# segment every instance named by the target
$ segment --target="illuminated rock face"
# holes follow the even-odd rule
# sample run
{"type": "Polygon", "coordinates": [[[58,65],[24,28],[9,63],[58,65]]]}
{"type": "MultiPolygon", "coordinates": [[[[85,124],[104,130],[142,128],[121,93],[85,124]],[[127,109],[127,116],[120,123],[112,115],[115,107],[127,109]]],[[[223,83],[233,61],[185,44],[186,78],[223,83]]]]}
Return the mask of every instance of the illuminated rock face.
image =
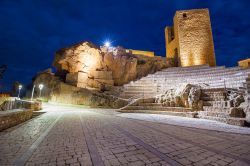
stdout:
{"type": "Polygon", "coordinates": [[[243,68],[250,68],[250,58],[246,59],[243,60],[239,61],[238,60],[238,65],[243,68]]]}
{"type": "MultiPolygon", "coordinates": [[[[34,97],[38,97],[39,95],[39,90],[38,86],[39,84],[43,84],[44,86],[41,95],[42,98],[47,99],[48,99],[50,95],[52,90],[60,83],[60,79],[57,77],[55,77],[54,73],[52,73],[51,69],[47,69],[47,70],[39,72],[34,79],[33,84],[34,85],[36,85],[36,88],[34,90],[34,97]]],[[[31,90],[27,95],[29,98],[31,95],[31,90]]]]}
{"type": "Polygon", "coordinates": [[[174,17],[174,27],[165,27],[166,49],[166,57],[175,59],[176,65],[185,67],[186,66],[202,65],[207,64],[211,66],[215,66],[216,65],[213,40],[210,20],[209,13],[208,9],[194,9],[196,10],[191,10],[177,11],[174,17]]]}
{"type": "Polygon", "coordinates": [[[62,49],[56,52],[56,56],[53,64],[57,69],[57,74],[62,73],[67,74],[65,78],[66,83],[70,84],[77,87],[87,88],[108,89],[115,85],[122,85],[138,78],[162,69],[163,68],[168,67],[164,59],[160,57],[151,57],[138,55],[138,56],[131,53],[120,47],[111,48],[103,47],[100,48],[91,43],[87,42],[82,43],[78,44],[71,47],[62,49]]]}
{"type": "Polygon", "coordinates": [[[131,50],[131,53],[135,55],[142,55],[150,57],[154,57],[155,56],[154,53],[155,52],[147,51],[135,50],[131,50]]]}
{"type": "Polygon", "coordinates": [[[72,104],[84,105],[94,107],[99,107],[116,108],[120,108],[128,104],[129,103],[125,100],[121,99],[114,96],[104,95],[106,94],[96,92],[86,89],[73,86],[61,82],[57,84],[57,85],[53,90],[51,94],[50,101],[53,102],[72,104]]]}

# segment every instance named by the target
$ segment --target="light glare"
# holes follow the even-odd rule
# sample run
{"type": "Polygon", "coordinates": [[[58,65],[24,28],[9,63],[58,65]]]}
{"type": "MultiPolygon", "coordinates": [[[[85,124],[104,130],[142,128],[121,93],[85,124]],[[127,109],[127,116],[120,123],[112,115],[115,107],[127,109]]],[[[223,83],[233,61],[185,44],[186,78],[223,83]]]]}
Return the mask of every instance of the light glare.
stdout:
{"type": "Polygon", "coordinates": [[[109,47],[111,46],[111,43],[108,41],[107,40],[104,44],[104,46],[109,47]]]}
{"type": "Polygon", "coordinates": [[[39,88],[40,90],[43,89],[44,85],[43,84],[39,84],[39,88]]]}

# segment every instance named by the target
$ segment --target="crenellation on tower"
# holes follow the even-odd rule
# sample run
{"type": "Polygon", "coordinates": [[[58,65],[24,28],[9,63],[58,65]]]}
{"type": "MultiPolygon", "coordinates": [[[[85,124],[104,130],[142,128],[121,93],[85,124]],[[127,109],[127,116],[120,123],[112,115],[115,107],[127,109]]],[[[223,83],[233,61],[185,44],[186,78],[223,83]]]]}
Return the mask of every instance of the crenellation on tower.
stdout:
{"type": "Polygon", "coordinates": [[[174,59],[177,66],[181,66],[185,67],[188,66],[203,65],[207,64],[211,66],[215,66],[216,64],[214,50],[214,46],[211,27],[210,18],[208,9],[195,9],[191,10],[187,10],[177,11],[175,15],[173,20],[174,24],[172,28],[168,26],[165,28],[166,50],[166,57],[174,59]]]}

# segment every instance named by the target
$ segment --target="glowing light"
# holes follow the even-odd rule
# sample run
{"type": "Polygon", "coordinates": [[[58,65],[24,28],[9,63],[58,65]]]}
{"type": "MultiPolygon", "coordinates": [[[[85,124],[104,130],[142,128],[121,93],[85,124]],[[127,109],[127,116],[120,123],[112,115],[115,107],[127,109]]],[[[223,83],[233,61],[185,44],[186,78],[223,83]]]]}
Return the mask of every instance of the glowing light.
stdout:
{"type": "Polygon", "coordinates": [[[111,43],[109,41],[105,41],[104,46],[107,47],[111,47],[111,43]]]}
{"type": "Polygon", "coordinates": [[[22,89],[22,85],[19,85],[18,88],[20,91],[22,89]]]}
{"type": "Polygon", "coordinates": [[[44,86],[43,84],[39,84],[39,89],[42,90],[44,86]]]}
{"type": "Polygon", "coordinates": [[[43,84],[39,84],[39,86],[38,86],[40,91],[39,94],[39,99],[41,97],[41,93],[44,86],[43,84]]]}
{"type": "Polygon", "coordinates": [[[20,96],[20,92],[22,88],[22,87],[21,83],[18,87],[18,99],[20,96]]]}

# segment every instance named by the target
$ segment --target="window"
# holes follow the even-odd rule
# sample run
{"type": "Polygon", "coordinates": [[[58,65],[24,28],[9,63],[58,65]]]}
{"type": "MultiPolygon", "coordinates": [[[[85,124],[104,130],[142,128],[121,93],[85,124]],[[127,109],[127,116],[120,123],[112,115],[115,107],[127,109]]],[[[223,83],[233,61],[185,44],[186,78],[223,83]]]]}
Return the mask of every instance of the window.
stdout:
{"type": "Polygon", "coordinates": [[[187,16],[187,14],[185,13],[183,13],[183,18],[186,18],[187,16]]]}
{"type": "Polygon", "coordinates": [[[168,38],[169,44],[173,39],[174,41],[174,29],[175,28],[171,27],[168,32],[168,38]]]}

